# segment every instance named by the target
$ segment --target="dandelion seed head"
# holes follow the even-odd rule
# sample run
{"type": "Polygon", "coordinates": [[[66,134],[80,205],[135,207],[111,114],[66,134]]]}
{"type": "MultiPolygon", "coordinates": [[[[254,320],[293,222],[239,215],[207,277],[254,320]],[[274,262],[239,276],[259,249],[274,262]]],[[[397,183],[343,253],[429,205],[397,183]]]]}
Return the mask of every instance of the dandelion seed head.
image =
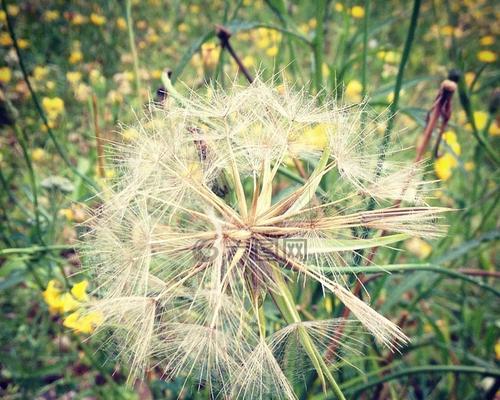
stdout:
{"type": "Polygon", "coordinates": [[[363,340],[341,340],[338,321],[294,322],[270,336],[262,326],[258,310],[266,298],[283,295],[279,279],[315,281],[342,301],[369,332],[390,349],[396,349],[408,340],[398,327],[348,291],[345,277],[335,269],[349,265],[357,249],[369,247],[364,240],[353,235],[355,230],[372,229],[413,236],[436,236],[441,232],[436,223],[444,209],[428,207],[425,202],[426,185],[418,165],[401,168],[402,163],[389,160],[379,169],[379,154],[373,138],[377,122],[364,107],[346,107],[330,101],[319,107],[315,98],[286,84],[279,90],[260,80],[247,87],[233,86],[227,90],[212,86],[207,97],[191,90],[184,98],[172,91],[165,107],[153,108],[133,126],[134,138],[115,144],[111,152],[118,174],[111,189],[103,197],[103,203],[89,221],[83,254],[92,276],[97,300],[91,304],[91,311],[104,315],[100,328],[116,332],[116,341],[131,367],[131,377],[139,377],[149,368],[159,368],[165,378],[181,376],[209,386],[212,393],[237,398],[294,398],[289,376],[284,373],[290,360],[282,352],[292,342],[300,357],[306,357],[299,339],[305,334],[326,358],[327,342],[336,344],[339,358],[343,349],[360,348],[363,340]],[[298,184],[282,178],[279,171],[291,157],[308,172],[303,182],[298,184]],[[304,258],[286,249],[290,240],[309,242],[313,250],[304,258]],[[331,191],[317,195],[320,182],[325,176],[335,180],[331,191]],[[392,199],[404,202],[401,208],[382,206],[392,199]],[[364,211],[369,199],[377,199],[374,211],[364,211]],[[320,135],[312,145],[303,138],[308,134],[320,135]]]}

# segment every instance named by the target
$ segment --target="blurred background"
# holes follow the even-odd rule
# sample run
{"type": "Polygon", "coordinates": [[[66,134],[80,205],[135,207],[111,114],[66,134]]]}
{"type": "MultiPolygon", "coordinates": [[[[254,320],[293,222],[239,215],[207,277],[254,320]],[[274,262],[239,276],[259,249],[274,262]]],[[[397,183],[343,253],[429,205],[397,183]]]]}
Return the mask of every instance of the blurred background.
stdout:
{"type": "MultiPolygon", "coordinates": [[[[8,399],[140,399],[209,398],[208,391],[185,388],[182,381],[163,380],[159,371],[151,370],[144,381],[126,387],[127,365],[123,365],[105,338],[91,336],[96,322],[78,316],[78,304],[88,299],[90,288],[75,248],[90,208],[99,207],[93,194],[107,189],[116,173],[105,155],[108,142],[134,140],[138,132],[129,127],[148,103],[164,99],[161,76],[166,69],[181,92],[183,83],[204,93],[210,80],[224,86],[235,79],[243,85],[258,72],[265,79],[273,78],[278,86],[284,79],[311,92],[352,105],[366,99],[369,108],[395,115],[389,126],[382,119],[379,134],[409,148],[405,154],[409,162],[420,156],[428,159],[427,176],[440,181],[431,194],[432,204],[451,207],[448,235],[440,240],[410,239],[396,249],[377,252],[376,262],[411,266],[366,283],[374,307],[398,321],[413,342],[400,354],[381,353],[375,346],[366,357],[362,373],[337,371],[342,389],[349,398],[374,399],[495,399],[500,385],[499,294],[498,237],[500,102],[498,59],[499,7],[494,1],[443,0],[405,1],[335,1],[235,0],[191,1],[169,0],[87,1],[3,0],[0,15],[0,305],[0,398],[8,399]]],[[[320,386],[314,384],[302,391],[302,398],[324,399],[320,386]]],[[[312,306],[329,315],[339,312],[321,298],[312,306]]]]}

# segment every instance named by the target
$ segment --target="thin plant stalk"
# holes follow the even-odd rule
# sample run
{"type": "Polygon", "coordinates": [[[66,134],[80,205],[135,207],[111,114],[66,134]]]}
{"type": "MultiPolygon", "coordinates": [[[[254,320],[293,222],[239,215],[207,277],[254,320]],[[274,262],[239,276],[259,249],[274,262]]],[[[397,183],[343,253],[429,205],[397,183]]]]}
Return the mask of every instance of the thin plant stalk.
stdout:
{"type": "Polygon", "coordinates": [[[39,205],[38,201],[37,184],[35,175],[30,155],[28,149],[28,139],[24,130],[15,125],[14,129],[18,138],[19,143],[20,143],[24,159],[25,159],[28,169],[29,176],[33,199],[33,205],[35,220],[35,225],[36,233],[38,237],[40,244],[44,244],[41,227],[39,205]]]}
{"type": "Polygon", "coordinates": [[[141,86],[139,74],[139,63],[137,50],[135,44],[135,35],[133,26],[133,22],[131,10],[132,7],[131,0],[126,0],[126,16],[127,28],[128,32],[129,44],[133,59],[134,70],[136,91],[137,97],[140,101],[141,97],[141,86]]]}
{"type": "MultiPolygon", "coordinates": [[[[314,70],[313,80],[314,82],[316,92],[319,93],[321,92],[323,85],[323,73],[322,69],[324,56],[324,23],[326,12],[327,0],[318,0],[316,3],[316,24],[315,37],[313,41],[314,70]]],[[[321,101],[321,95],[320,98],[321,101]]]]}

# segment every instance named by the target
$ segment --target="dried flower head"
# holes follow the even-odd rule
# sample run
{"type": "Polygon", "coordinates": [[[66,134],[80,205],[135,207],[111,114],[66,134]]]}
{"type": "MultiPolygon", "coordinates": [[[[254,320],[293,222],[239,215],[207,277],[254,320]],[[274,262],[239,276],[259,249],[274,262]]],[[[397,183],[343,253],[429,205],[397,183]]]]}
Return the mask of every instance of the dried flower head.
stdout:
{"type": "Polygon", "coordinates": [[[354,322],[338,320],[302,322],[289,290],[290,284],[304,278],[304,284],[318,284],[335,295],[379,342],[394,350],[409,340],[398,327],[350,292],[337,268],[349,266],[356,251],[402,240],[409,236],[436,236],[443,231],[434,225],[443,209],[426,206],[421,196],[423,184],[417,167],[386,161],[383,168],[377,165],[379,154],[372,149],[377,120],[362,119],[363,107],[337,107],[333,102],[318,107],[316,99],[285,85],[278,90],[258,80],[248,87],[233,86],[229,91],[211,87],[206,98],[193,93],[184,98],[170,86],[166,107],[153,109],[135,128],[135,137],[115,146],[114,156],[119,174],[112,192],[106,194],[104,204],[93,217],[85,251],[98,300],[90,308],[103,314],[102,329],[110,326],[131,366],[131,378],[139,375],[149,368],[157,367],[165,377],[185,376],[197,380],[215,394],[236,398],[294,398],[287,366],[290,346],[317,371],[322,382],[333,380],[327,366],[327,346],[333,342],[340,358],[343,350],[359,348],[363,338],[350,335],[345,341],[336,333],[339,325],[353,326],[354,322]],[[275,304],[287,324],[275,333],[266,323],[263,303],[275,304]],[[291,179],[286,165],[292,160],[310,170],[301,183],[291,179]],[[385,230],[389,235],[374,239],[358,238],[353,232],[363,229],[385,230]],[[397,208],[386,206],[390,200],[403,200],[407,206],[397,208]],[[376,199],[377,209],[365,211],[369,199],[376,199]],[[312,133],[325,136],[321,141],[303,138],[312,133]],[[326,181],[332,189],[326,193],[321,183],[326,181]]]}

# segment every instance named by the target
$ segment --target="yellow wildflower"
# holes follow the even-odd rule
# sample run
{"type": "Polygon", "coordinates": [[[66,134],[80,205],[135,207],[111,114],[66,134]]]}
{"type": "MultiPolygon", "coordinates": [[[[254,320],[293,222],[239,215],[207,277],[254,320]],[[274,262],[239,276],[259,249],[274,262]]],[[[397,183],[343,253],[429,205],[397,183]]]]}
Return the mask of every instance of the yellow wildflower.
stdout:
{"type": "Polygon", "coordinates": [[[72,211],[71,208],[64,208],[58,211],[60,215],[65,217],[68,221],[72,221],[74,216],[72,211]]]}
{"type": "Polygon", "coordinates": [[[245,67],[248,68],[255,66],[255,61],[254,57],[248,55],[243,58],[242,62],[245,67]]]}
{"type": "Polygon", "coordinates": [[[71,20],[71,24],[79,26],[84,24],[87,23],[88,19],[87,17],[79,13],[76,13],[72,18],[71,20]]]}
{"type": "Polygon", "coordinates": [[[453,27],[449,25],[444,25],[446,26],[441,27],[440,31],[442,35],[447,36],[452,36],[454,32],[454,28],[453,27]]]}
{"type": "Polygon", "coordinates": [[[78,71],[70,71],[66,73],[66,78],[69,83],[73,85],[74,85],[80,82],[82,78],[82,74],[78,71]]]}
{"type": "MultiPolygon", "coordinates": [[[[475,125],[478,130],[482,130],[485,128],[488,121],[488,113],[483,111],[476,111],[473,113],[473,117],[475,125]]],[[[471,129],[470,124],[466,126],[470,129],[471,129]]]]}
{"type": "Polygon", "coordinates": [[[20,49],[25,49],[29,47],[30,43],[28,40],[21,38],[17,41],[20,49]]]}
{"type": "Polygon", "coordinates": [[[154,69],[156,70],[152,70],[150,74],[153,79],[160,79],[162,75],[162,70],[158,69],[154,69]]]}
{"type": "Polygon", "coordinates": [[[473,170],[475,167],[475,163],[473,161],[469,161],[464,164],[464,169],[469,172],[473,170]]]}
{"type": "Polygon", "coordinates": [[[189,11],[194,14],[198,14],[200,11],[200,6],[196,4],[193,4],[189,6],[189,11]]]}
{"type": "Polygon", "coordinates": [[[32,160],[35,162],[40,162],[44,160],[46,156],[45,150],[41,148],[36,148],[32,151],[31,156],[32,160]]]}
{"type": "Polygon", "coordinates": [[[474,72],[466,72],[464,76],[464,79],[467,86],[470,87],[476,76],[474,72]]]}
{"type": "Polygon", "coordinates": [[[71,293],[74,297],[76,299],[79,301],[84,302],[88,301],[88,296],[86,292],[89,284],[87,280],[82,280],[82,281],[72,286],[71,293]]]}
{"type": "Polygon", "coordinates": [[[91,13],[90,18],[90,22],[95,25],[98,26],[104,25],[106,22],[106,17],[102,15],[95,13],[91,13]]]}
{"type": "Polygon", "coordinates": [[[208,67],[214,67],[217,63],[219,58],[220,52],[220,47],[214,43],[208,42],[204,43],[201,47],[201,54],[204,65],[208,67]]]}
{"type": "Polygon", "coordinates": [[[122,137],[124,141],[128,141],[129,142],[133,141],[139,136],[139,132],[134,128],[126,128],[122,133],[122,137]]]}
{"type": "Polygon", "coordinates": [[[60,297],[60,302],[61,312],[64,313],[78,309],[80,306],[80,302],[79,302],[74,298],[72,294],[68,293],[63,293],[60,297]]]}
{"type": "Polygon", "coordinates": [[[43,19],[47,22],[52,22],[56,20],[60,17],[60,14],[58,10],[46,10],[43,15],[43,19]]]}
{"type": "Polygon", "coordinates": [[[56,86],[55,82],[51,80],[50,80],[46,82],[46,88],[50,91],[54,90],[56,86]]]}
{"type": "Polygon", "coordinates": [[[276,46],[271,46],[266,50],[266,54],[270,57],[275,57],[278,53],[278,47],[276,46]]]}
{"type": "Polygon", "coordinates": [[[49,71],[47,67],[40,66],[36,66],[33,70],[33,74],[32,72],[33,78],[34,80],[39,81],[44,80],[47,75],[49,71]]]}
{"type": "Polygon", "coordinates": [[[14,17],[18,15],[20,11],[20,10],[19,6],[11,4],[7,6],[7,11],[9,15],[14,17]]]}
{"type": "Polygon", "coordinates": [[[292,152],[296,153],[297,152],[316,150],[321,150],[325,148],[328,144],[328,140],[327,129],[326,125],[322,124],[318,124],[312,128],[305,130],[301,136],[297,138],[296,142],[292,146],[292,152]]]}
{"type": "Polygon", "coordinates": [[[362,101],[361,100],[362,84],[357,80],[352,80],[346,85],[345,90],[346,97],[351,101],[356,102],[362,101]]]}
{"type": "Polygon", "coordinates": [[[457,140],[457,137],[454,131],[447,131],[443,133],[443,139],[445,143],[449,146],[456,156],[461,154],[461,147],[457,140]]]}
{"type": "Polygon", "coordinates": [[[75,97],[78,101],[83,102],[87,101],[90,96],[92,92],[92,91],[91,87],[84,83],[79,83],[74,90],[75,96],[75,97]]]}
{"type": "Polygon", "coordinates": [[[63,324],[64,326],[73,330],[78,333],[90,334],[102,323],[103,317],[101,313],[97,312],[89,312],[82,315],[80,311],[76,311],[64,318],[63,324]]]}
{"type": "Polygon", "coordinates": [[[1,83],[5,84],[10,82],[12,77],[12,72],[10,68],[8,67],[0,67],[0,83],[1,83]]]}
{"type": "Polygon", "coordinates": [[[457,165],[457,162],[453,155],[446,153],[437,159],[434,164],[434,169],[437,177],[442,180],[445,181],[451,177],[453,168],[457,165]]]}
{"type": "Polygon", "coordinates": [[[178,26],[178,31],[182,33],[185,33],[189,31],[189,26],[185,23],[180,23],[178,26]]]}
{"type": "Polygon", "coordinates": [[[49,312],[53,314],[58,314],[56,313],[62,312],[62,304],[60,299],[61,295],[60,285],[57,280],[49,280],[46,290],[42,294],[44,299],[46,303],[49,307],[49,312]]]}
{"type": "Polygon", "coordinates": [[[410,239],[405,242],[405,246],[411,253],[415,255],[421,259],[425,259],[431,254],[432,250],[432,246],[428,243],[420,238],[416,237],[410,239]]]}
{"type": "Polygon", "coordinates": [[[0,11],[0,23],[5,23],[6,21],[6,15],[5,11],[1,10],[0,11]]]}
{"type": "Polygon", "coordinates": [[[113,169],[106,169],[105,172],[105,178],[109,179],[113,179],[116,175],[116,171],[113,169]]]}
{"type": "Polygon", "coordinates": [[[387,63],[392,64],[394,64],[398,62],[399,58],[399,54],[393,51],[382,51],[377,53],[377,56],[387,63]],[[384,54],[382,55],[384,56],[379,56],[380,53],[384,54]]]}
{"type": "Polygon", "coordinates": [[[351,8],[351,14],[353,18],[360,19],[364,17],[365,15],[365,11],[363,7],[361,6],[355,6],[351,8]]]}
{"type": "Polygon", "coordinates": [[[79,50],[78,49],[72,51],[68,59],[70,64],[76,64],[82,61],[83,59],[83,53],[79,50]]]}
{"type": "Polygon", "coordinates": [[[150,44],[154,44],[159,42],[160,38],[158,34],[156,32],[152,31],[150,32],[148,32],[147,36],[146,34],[146,39],[150,44]]]}
{"type": "Polygon", "coordinates": [[[308,25],[311,29],[315,29],[317,25],[317,20],[314,18],[313,18],[308,21],[308,25]]]}
{"type": "MultiPolygon", "coordinates": [[[[309,25],[305,23],[301,24],[300,24],[298,28],[298,31],[303,34],[306,35],[309,33],[310,29],[309,25]]],[[[256,46],[261,47],[258,41],[256,46]]],[[[265,44],[267,45],[266,39],[263,39],[265,44]]],[[[266,46],[261,46],[264,47],[268,47],[266,46]]]]}
{"type": "Polygon", "coordinates": [[[0,45],[5,46],[11,46],[13,42],[10,36],[7,32],[1,32],[0,35],[0,45]]]}
{"type": "Polygon", "coordinates": [[[497,58],[496,53],[490,50],[482,50],[477,53],[477,59],[480,61],[484,63],[492,63],[496,61],[497,58]]]}
{"type": "Polygon", "coordinates": [[[325,63],[323,63],[322,66],[322,72],[323,76],[328,77],[330,74],[330,70],[327,64],[325,63]]]}
{"type": "Polygon", "coordinates": [[[123,31],[127,29],[127,24],[126,20],[122,17],[120,17],[116,20],[116,24],[117,28],[123,31]]]}
{"type": "Polygon", "coordinates": [[[494,137],[500,136],[500,127],[498,123],[498,120],[495,120],[490,126],[489,131],[488,133],[492,136],[496,136],[494,137]]]}
{"type": "Polygon", "coordinates": [[[146,29],[148,25],[146,21],[144,20],[140,20],[136,22],[136,27],[141,30],[145,30],[146,29]]]}
{"type": "Polygon", "coordinates": [[[480,39],[480,44],[484,46],[486,46],[493,45],[495,41],[494,37],[492,35],[488,35],[483,37],[480,39]]]}
{"type": "Polygon", "coordinates": [[[495,344],[495,352],[496,360],[500,360],[500,339],[498,339],[495,344]]]}
{"type": "Polygon", "coordinates": [[[42,105],[47,114],[48,118],[52,120],[56,119],[64,110],[64,102],[61,98],[57,97],[50,98],[45,96],[42,100],[42,105]]]}
{"type": "Polygon", "coordinates": [[[338,3],[335,3],[335,10],[338,12],[342,12],[344,10],[344,6],[340,3],[336,2],[338,3]]]}

